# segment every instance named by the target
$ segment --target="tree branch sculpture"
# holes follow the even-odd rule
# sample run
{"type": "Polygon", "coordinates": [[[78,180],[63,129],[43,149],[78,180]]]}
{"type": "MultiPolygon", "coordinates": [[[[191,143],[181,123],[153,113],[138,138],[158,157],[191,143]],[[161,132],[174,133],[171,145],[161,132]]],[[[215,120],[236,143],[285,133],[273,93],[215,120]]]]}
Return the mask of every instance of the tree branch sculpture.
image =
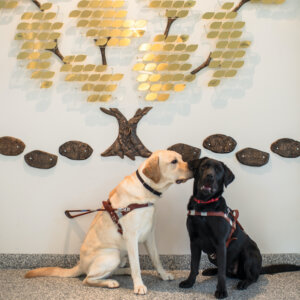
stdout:
{"type": "Polygon", "coordinates": [[[143,144],[138,137],[136,132],[138,123],[142,117],[148,113],[148,111],[152,109],[152,107],[146,107],[142,109],[138,109],[133,117],[128,121],[120,111],[116,108],[112,108],[108,109],[101,107],[100,110],[105,113],[109,115],[113,116],[117,119],[119,126],[119,133],[117,138],[113,144],[105,151],[100,155],[105,157],[110,156],[119,156],[123,159],[125,155],[135,161],[135,156],[150,157],[151,153],[143,144]]]}
{"type": "Polygon", "coordinates": [[[211,57],[211,53],[210,53],[206,61],[198,67],[192,71],[191,70],[191,74],[193,74],[193,75],[198,73],[199,72],[203,69],[207,67],[209,64],[212,58],[211,57]]]}
{"type": "MultiPolygon", "coordinates": [[[[202,64],[199,67],[195,68],[192,72],[191,70],[191,74],[196,74],[208,66],[211,60],[211,54],[210,52],[208,59],[202,64]]],[[[237,12],[242,6],[248,2],[252,1],[250,0],[241,0],[241,2],[231,11],[233,12],[237,12]]]]}
{"type": "Polygon", "coordinates": [[[40,2],[36,0],[32,0],[32,2],[40,9],[38,10],[44,11],[41,9],[41,5],[40,2]]]}
{"type": "Polygon", "coordinates": [[[50,49],[44,49],[51,52],[53,52],[65,65],[64,59],[64,57],[61,53],[58,47],[58,40],[56,39],[53,41],[57,44],[56,45],[54,48],[50,49]]]}
{"type": "Polygon", "coordinates": [[[241,0],[241,1],[233,10],[233,12],[237,12],[242,6],[248,2],[252,1],[250,0],[241,0]]]}
{"type": "Polygon", "coordinates": [[[168,37],[170,29],[173,23],[177,18],[178,17],[171,18],[173,17],[168,17],[167,22],[167,23],[164,33],[165,39],[168,37]]]}
{"type": "MultiPolygon", "coordinates": [[[[109,41],[111,38],[112,37],[107,37],[107,43],[106,41],[105,45],[103,45],[99,46],[101,54],[102,60],[102,65],[107,65],[106,52],[105,53],[107,45],[109,41]]],[[[94,39],[95,42],[97,42],[97,39],[94,39]]]]}

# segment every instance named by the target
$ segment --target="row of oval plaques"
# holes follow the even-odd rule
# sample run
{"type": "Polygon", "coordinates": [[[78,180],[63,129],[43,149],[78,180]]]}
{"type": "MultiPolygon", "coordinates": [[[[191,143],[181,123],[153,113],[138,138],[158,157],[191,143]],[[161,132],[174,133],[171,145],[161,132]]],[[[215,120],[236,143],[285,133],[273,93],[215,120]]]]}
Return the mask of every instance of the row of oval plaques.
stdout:
{"type": "MultiPolygon", "coordinates": [[[[59,153],[64,156],[72,160],[84,160],[89,158],[93,154],[93,149],[88,144],[77,141],[68,141],[59,147],[59,153]]],[[[232,137],[220,134],[215,134],[206,138],[203,143],[203,147],[216,153],[229,153],[233,151],[237,144],[236,142],[232,137]]],[[[245,165],[252,166],[262,166],[268,163],[270,154],[266,152],[251,148],[244,148],[236,153],[236,156],[239,162],[245,165]]],[[[58,156],[38,150],[34,150],[26,154],[24,158],[27,164],[32,167],[43,169],[48,169],[53,167],[57,164],[58,156]]],[[[295,158],[300,156],[300,142],[287,138],[282,138],[271,144],[271,151],[283,157],[290,158],[295,158]]],[[[0,154],[8,156],[16,156],[22,154],[25,148],[25,144],[19,139],[12,137],[5,136],[0,138],[0,154]]],[[[201,151],[199,148],[184,144],[176,144],[168,148],[168,149],[176,151],[182,154],[184,160],[186,161],[199,158],[201,151]]]]}

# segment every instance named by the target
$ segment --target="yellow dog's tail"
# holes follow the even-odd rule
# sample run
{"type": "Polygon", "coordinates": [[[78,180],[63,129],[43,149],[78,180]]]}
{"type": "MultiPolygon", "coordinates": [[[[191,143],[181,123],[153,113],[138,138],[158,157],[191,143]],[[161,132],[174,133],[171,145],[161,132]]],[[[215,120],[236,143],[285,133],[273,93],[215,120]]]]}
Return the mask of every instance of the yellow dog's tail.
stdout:
{"type": "Polygon", "coordinates": [[[50,267],[38,268],[30,271],[25,274],[25,278],[42,277],[76,277],[84,273],[81,270],[79,265],[77,265],[71,269],[67,269],[58,267],[50,267]]]}

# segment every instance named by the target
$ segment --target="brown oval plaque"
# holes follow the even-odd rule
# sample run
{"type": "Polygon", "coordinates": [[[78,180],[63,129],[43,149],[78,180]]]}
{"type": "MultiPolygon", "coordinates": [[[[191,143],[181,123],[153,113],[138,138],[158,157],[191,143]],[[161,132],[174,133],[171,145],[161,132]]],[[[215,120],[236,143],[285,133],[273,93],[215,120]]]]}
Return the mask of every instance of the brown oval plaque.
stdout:
{"type": "Polygon", "coordinates": [[[182,159],[186,162],[199,158],[201,153],[201,149],[188,145],[189,144],[177,143],[179,144],[175,144],[169,147],[167,150],[171,150],[176,152],[182,155],[182,159]]]}
{"type": "Polygon", "coordinates": [[[24,158],[27,164],[32,167],[42,169],[49,169],[53,167],[57,164],[57,160],[58,158],[56,155],[45,152],[39,150],[35,150],[35,151],[30,152],[25,155],[24,158]]]}
{"type": "Polygon", "coordinates": [[[269,154],[265,152],[256,149],[250,148],[244,148],[236,153],[236,156],[238,160],[240,163],[245,165],[258,167],[267,164],[269,160],[269,154]]]}
{"type": "Polygon", "coordinates": [[[20,154],[24,151],[25,147],[25,144],[19,139],[13,137],[5,136],[0,138],[0,154],[8,156],[16,156],[20,154]]]}
{"type": "Polygon", "coordinates": [[[272,143],[271,147],[271,151],[283,157],[288,158],[295,158],[300,156],[300,142],[292,139],[286,138],[282,138],[272,143]]]}
{"type": "Polygon", "coordinates": [[[221,134],[217,134],[207,137],[203,142],[203,147],[213,152],[218,153],[228,153],[232,152],[235,148],[237,144],[235,140],[232,137],[221,134]]]}
{"type": "Polygon", "coordinates": [[[59,147],[59,152],[61,155],[66,157],[72,160],[85,160],[91,156],[93,152],[93,150],[88,144],[78,141],[68,141],[59,147]]]}

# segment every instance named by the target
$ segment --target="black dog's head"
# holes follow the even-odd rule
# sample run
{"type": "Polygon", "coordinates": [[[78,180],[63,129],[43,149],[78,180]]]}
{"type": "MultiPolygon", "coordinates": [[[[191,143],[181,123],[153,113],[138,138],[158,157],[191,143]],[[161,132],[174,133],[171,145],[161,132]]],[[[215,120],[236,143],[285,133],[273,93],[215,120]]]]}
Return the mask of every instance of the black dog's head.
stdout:
{"type": "Polygon", "coordinates": [[[205,157],[203,158],[194,160],[189,162],[189,168],[193,171],[194,177],[194,196],[200,199],[204,200],[208,200],[215,197],[220,196],[223,192],[223,186],[227,187],[234,179],[234,175],[230,169],[223,163],[219,161],[205,157]]]}

